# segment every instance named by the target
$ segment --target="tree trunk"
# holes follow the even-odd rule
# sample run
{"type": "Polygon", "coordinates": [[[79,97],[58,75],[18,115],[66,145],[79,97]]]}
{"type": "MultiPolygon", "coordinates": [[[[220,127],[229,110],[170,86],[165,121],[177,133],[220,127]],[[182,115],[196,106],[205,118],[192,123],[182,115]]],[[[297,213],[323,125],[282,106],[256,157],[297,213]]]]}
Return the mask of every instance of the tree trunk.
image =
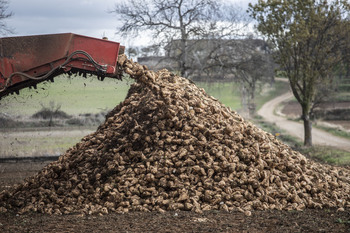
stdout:
{"type": "Polygon", "coordinates": [[[255,115],[256,106],[255,103],[255,83],[253,80],[252,82],[249,86],[249,91],[248,89],[249,94],[247,95],[249,95],[248,100],[249,116],[252,117],[255,115]]]}
{"type": "Polygon", "coordinates": [[[187,44],[186,46],[187,41],[184,39],[182,39],[181,42],[181,53],[179,59],[179,61],[180,65],[179,63],[180,74],[182,77],[186,77],[186,67],[187,57],[187,53],[186,48],[187,50],[187,44]]]}
{"type": "Polygon", "coordinates": [[[304,123],[304,145],[308,147],[312,146],[312,121],[310,119],[310,113],[308,112],[304,112],[303,110],[303,114],[302,118],[304,123]]]}
{"type": "Polygon", "coordinates": [[[188,36],[186,31],[186,27],[184,24],[183,20],[183,16],[181,12],[181,8],[182,7],[178,8],[179,14],[180,27],[181,33],[181,44],[180,67],[180,73],[182,77],[186,77],[186,71],[187,53],[187,40],[188,36]]]}
{"type": "Polygon", "coordinates": [[[249,106],[248,103],[247,99],[249,99],[249,96],[247,96],[246,89],[244,85],[243,84],[242,82],[241,84],[241,89],[240,87],[241,93],[240,92],[241,96],[241,102],[242,108],[244,112],[248,111],[249,108],[247,107],[249,106]]]}

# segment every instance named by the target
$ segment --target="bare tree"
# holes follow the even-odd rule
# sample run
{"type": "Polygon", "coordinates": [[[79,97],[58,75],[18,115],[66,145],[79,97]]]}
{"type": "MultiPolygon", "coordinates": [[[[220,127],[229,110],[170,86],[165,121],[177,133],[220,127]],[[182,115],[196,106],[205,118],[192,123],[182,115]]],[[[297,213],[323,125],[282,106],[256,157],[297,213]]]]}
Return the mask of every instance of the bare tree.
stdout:
{"type": "Polygon", "coordinates": [[[5,20],[13,15],[13,13],[12,12],[8,12],[8,1],[6,0],[0,0],[0,34],[4,35],[8,33],[11,33],[12,31],[7,25],[5,21],[5,20]]]}
{"type": "Polygon", "coordinates": [[[247,107],[249,111],[249,115],[252,116],[255,114],[256,107],[255,100],[255,96],[256,90],[259,84],[270,82],[271,83],[274,79],[274,70],[276,66],[273,60],[271,53],[268,48],[265,41],[260,40],[256,40],[262,43],[264,43],[259,46],[249,39],[246,43],[246,56],[240,61],[235,65],[235,70],[236,78],[240,81],[242,90],[245,90],[245,96],[243,95],[241,96],[242,100],[244,97],[247,101],[247,107]]]}
{"type": "Polygon", "coordinates": [[[341,63],[342,59],[342,44],[347,43],[349,36],[349,25],[341,23],[350,18],[350,5],[348,1],[342,0],[327,1],[321,0],[288,1],[280,0],[261,0],[255,5],[250,4],[249,11],[252,17],[258,21],[257,29],[269,39],[275,45],[276,51],[276,61],[284,71],[290,82],[291,88],[295,97],[301,106],[302,110],[302,118],[304,122],[304,145],[308,146],[312,146],[312,122],[310,118],[315,102],[315,97],[323,90],[319,86],[327,86],[332,81],[335,67],[341,63]]]}
{"type": "MultiPolygon", "coordinates": [[[[223,1],[207,0],[150,0],[146,2],[141,0],[129,0],[122,3],[118,3],[113,11],[122,23],[118,31],[124,35],[142,36],[142,33],[151,32],[156,42],[163,46],[168,45],[167,50],[173,52],[166,54],[178,63],[179,71],[182,76],[187,76],[192,68],[189,56],[189,51],[197,46],[200,40],[205,39],[214,42],[214,39],[224,39],[231,38],[243,32],[239,30],[244,21],[240,18],[234,6],[228,4],[223,1]]],[[[217,50],[220,44],[211,44],[212,51],[217,50]]]]}
{"type": "MultiPolygon", "coordinates": [[[[140,0],[129,0],[118,4],[112,12],[116,14],[120,22],[119,33],[125,36],[132,36],[153,35],[154,41],[164,48],[165,54],[164,61],[171,61],[177,64],[176,68],[182,76],[193,79],[210,80],[208,79],[234,80],[238,81],[248,89],[250,106],[254,106],[254,96],[256,84],[259,80],[263,80],[265,71],[272,67],[266,67],[266,55],[256,51],[258,45],[253,43],[262,40],[247,39],[247,26],[250,20],[244,11],[235,6],[224,1],[216,0],[150,0],[146,3],[140,0]]],[[[162,60],[158,61],[163,64],[162,60]]]]}

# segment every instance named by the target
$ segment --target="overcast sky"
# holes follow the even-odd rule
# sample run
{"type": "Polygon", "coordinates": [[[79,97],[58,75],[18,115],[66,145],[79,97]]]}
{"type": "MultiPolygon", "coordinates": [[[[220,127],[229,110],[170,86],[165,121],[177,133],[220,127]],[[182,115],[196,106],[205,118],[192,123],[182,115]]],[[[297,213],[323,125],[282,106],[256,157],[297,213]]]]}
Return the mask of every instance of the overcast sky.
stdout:
{"type": "MultiPolygon", "coordinates": [[[[111,40],[119,42],[126,46],[147,45],[147,40],[126,41],[116,33],[116,27],[118,24],[116,16],[107,12],[112,10],[119,0],[9,0],[9,8],[14,14],[11,18],[7,20],[7,25],[11,28],[13,28],[15,33],[8,36],[16,36],[59,33],[64,33],[69,32],[94,37],[101,38],[105,35],[111,40]]],[[[249,0],[227,0],[234,2],[243,8],[247,8],[249,0]]]]}

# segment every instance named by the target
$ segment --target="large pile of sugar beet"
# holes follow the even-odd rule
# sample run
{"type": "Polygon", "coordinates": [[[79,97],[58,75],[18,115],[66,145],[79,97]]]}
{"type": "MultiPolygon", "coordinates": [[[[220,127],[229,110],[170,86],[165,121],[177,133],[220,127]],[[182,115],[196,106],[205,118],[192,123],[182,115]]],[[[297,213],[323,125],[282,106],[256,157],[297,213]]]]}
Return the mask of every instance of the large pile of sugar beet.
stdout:
{"type": "Polygon", "coordinates": [[[64,214],[76,212],[89,214],[113,212],[187,210],[199,212],[206,210],[242,211],[249,215],[251,210],[281,209],[286,210],[295,209],[333,207],[342,210],[350,207],[350,173],[345,169],[320,164],[309,160],[299,153],[292,150],[274,137],[251,124],[207,94],[188,80],[177,76],[165,70],[154,72],[120,55],[119,68],[137,81],[130,88],[127,98],[106,116],[106,120],[95,132],[85,137],[56,161],[48,165],[36,175],[7,191],[0,193],[0,211],[14,210],[20,213],[31,211],[53,214],[64,214]]]}

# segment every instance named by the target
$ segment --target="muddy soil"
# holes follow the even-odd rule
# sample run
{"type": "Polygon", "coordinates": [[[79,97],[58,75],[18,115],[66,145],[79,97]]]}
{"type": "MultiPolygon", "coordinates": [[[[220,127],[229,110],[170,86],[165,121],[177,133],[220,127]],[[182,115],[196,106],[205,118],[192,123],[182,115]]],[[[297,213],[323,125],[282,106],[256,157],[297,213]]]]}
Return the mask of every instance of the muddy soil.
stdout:
{"type": "MultiPolygon", "coordinates": [[[[300,105],[300,104],[294,101],[290,101],[286,103],[285,103],[283,108],[281,112],[287,115],[300,116],[302,112],[300,105]]],[[[350,107],[350,102],[348,101],[344,102],[340,102],[328,103],[324,103],[319,106],[320,109],[346,109],[350,107]]]]}
{"type": "MultiPolygon", "coordinates": [[[[209,211],[201,214],[183,211],[162,213],[154,212],[147,213],[143,212],[132,212],[121,214],[114,213],[102,216],[95,215],[89,216],[85,216],[72,214],[70,215],[52,216],[44,214],[31,213],[23,215],[19,215],[9,212],[4,214],[0,214],[0,232],[350,232],[350,210],[347,209],[343,212],[337,212],[333,209],[325,209],[321,210],[309,209],[302,211],[254,211],[249,217],[239,212],[209,211]]],[[[20,182],[25,178],[34,174],[47,164],[47,162],[31,162],[25,161],[14,163],[0,163],[0,190],[8,189],[10,185],[20,182]]]]}
{"type": "MultiPolygon", "coordinates": [[[[290,102],[285,103],[282,109],[281,108],[281,113],[282,113],[287,116],[292,118],[296,118],[300,117],[302,112],[301,109],[300,104],[296,102],[292,102],[288,101],[290,102]]],[[[330,109],[328,110],[337,109],[346,109],[350,108],[350,102],[340,102],[336,103],[326,103],[320,106],[324,109],[330,109]]],[[[346,120],[327,120],[323,121],[331,125],[336,125],[340,126],[344,129],[346,130],[350,130],[350,121],[346,120]]]]}
{"type": "MultiPolygon", "coordinates": [[[[315,108],[316,114],[317,116],[321,118],[326,117],[320,113],[325,111],[342,110],[341,112],[330,113],[330,112],[326,113],[329,114],[326,116],[330,119],[325,120],[324,118],[324,121],[332,124],[340,125],[346,129],[350,129],[350,124],[348,120],[348,115],[346,109],[350,109],[350,101],[345,102],[323,103],[316,110],[315,108]]],[[[294,101],[289,101],[285,103],[284,103],[280,113],[282,113],[289,117],[296,118],[300,117],[301,115],[301,109],[300,104],[294,101]]]]}

